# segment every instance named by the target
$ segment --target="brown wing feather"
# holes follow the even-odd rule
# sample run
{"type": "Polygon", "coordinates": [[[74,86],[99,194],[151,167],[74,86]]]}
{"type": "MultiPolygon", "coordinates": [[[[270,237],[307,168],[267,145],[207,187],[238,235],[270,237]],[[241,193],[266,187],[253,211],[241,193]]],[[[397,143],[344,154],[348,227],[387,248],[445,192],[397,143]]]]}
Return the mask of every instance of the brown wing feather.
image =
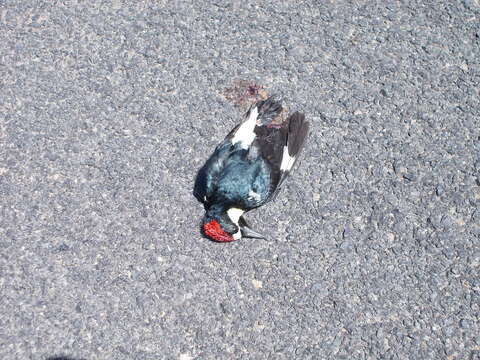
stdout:
{"type": "Polygon", "coordinates": [[[291,157],[297,156],[300,152],[304,144],[309,131],[309,123],[305,119],[304,114],[296,112],[291,115],[287,121],[289,122],[288,141],[287,139],[288,148],[288,152],[291,157]]]}
{"type": "Polygon", "coordinates": [[[273,192],[268,201],[274,200],[280,190],[282,184],[287,177],[291,170],[295,164],[302,150],[309,132],[309,123],[305,120],[305,116],[298,111],[290,116],[284,123],[288,128],[288,132],[286,141],[286,145],[288,148],[289,157],[290,156],[295,158],[294,162],[291,167],[289,171],[280,171],[280,178],[276,184],[273,192]]]}

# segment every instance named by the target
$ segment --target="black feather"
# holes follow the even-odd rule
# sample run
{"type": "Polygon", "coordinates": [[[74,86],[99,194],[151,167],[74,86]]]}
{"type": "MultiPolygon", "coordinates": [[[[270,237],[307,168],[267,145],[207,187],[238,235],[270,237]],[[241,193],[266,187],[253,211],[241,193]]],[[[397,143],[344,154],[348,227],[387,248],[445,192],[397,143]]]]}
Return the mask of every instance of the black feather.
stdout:
{"type": "Polygon", "coordinates": [[[267,99],[258,102],[248,111],[248,115],[253,107],[257,107],[259,114],[258,118],[263,126],[264,125],[271,123],[281,112],[283,109],[281,103],[276,101],[273,96],[272,96],[267,99]]]}
{"type": "Polygon", "coordinates": [[[288,132],[288,141],[287,139],[288,147],[288,151],[289,155],[293,157],[300,153],[305,141],[308,134],[309,128],[309,123],[305,121],[305,116],[298,112],[296,112],[287,119],[289,129],[288,132]]]}
{"type": "Polygon", "coordinates": [[[215,150],[212,155],[198,172],[195,183],[193,192],[198,201],[203,202],[207,207],[213,195],[216,189],[216,184],[223,171],[225,163],[231,154],[232,150],[229,140],[224,140],[215,150]]]}
{"type": "Polygon", "coordinates": [[[280,128],[264,126],[260,126],[255,128],[256,137],[252,147],[255,147],[260,153],[260,154],[269,166],[270,170],[271,184],[270,182],[271,192],[275,190],[280,181],[282,176],[282,172],[280,169],[283,153],[283,149],[287,142],[287,127],[282,127],[280,128]]]}
{"type": "Polygon", "coordinates": [[[282,184],[288,176],[299,157],[299,156],[304,145],[309,131],[309,123],[305,120],[305,116],[299,112],[295,112],[286,120],[282,129],[286,132],[285,137],[285,141],[283,142],[281,152],[278,149],[279,153],[275,155],[280,156],[280,162],[278,165],[278,170],[279,176],[278,181],[272,184],[272,193],[268,200],[271,201],[275,199],[281,188],[282,184]],[[288,152],[291,157],[295,157],[294,163],[290,170],[284,171],[280,170],[281,161],[283,157],[283,146],[288,146],[288,152]]]}

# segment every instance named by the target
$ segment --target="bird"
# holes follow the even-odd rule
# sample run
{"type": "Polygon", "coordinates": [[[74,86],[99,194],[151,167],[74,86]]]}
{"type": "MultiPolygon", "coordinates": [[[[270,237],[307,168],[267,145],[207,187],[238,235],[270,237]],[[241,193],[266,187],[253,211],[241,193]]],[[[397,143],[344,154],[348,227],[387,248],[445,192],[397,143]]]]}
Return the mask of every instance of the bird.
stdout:
{"type": "Polygon", "coordinates": [[[305,115],[299,112],[293,113],[280,123],[276,121],[283,109],[281,103],[273,96],[252,105],[246,113],[242,122],[233,128],[225,138],[215,149],[213,153],[197,173],[193,193],[199,202],[204,203],[205,215],[202,221],[201,230],[206,237],[216,242],[231,242],[245,238],[267,239],[267,237],[251,228],[243,217],[244,214],[275,199],[282,185],[298,159],[309,132],[309,122],[305,120],[305,115]]]}

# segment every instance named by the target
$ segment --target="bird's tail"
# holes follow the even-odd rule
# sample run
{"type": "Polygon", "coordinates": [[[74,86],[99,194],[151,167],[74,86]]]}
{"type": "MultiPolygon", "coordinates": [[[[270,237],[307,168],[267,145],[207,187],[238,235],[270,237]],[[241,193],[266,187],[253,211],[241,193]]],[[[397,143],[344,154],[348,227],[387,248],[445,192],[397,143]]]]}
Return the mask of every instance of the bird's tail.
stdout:
{"type": "Polygon", "coordinates": [[[247,114],[247,118],[251,111],[256,107],[258,111],[258,116],[257,120],[261,125],[265,125],[269,124],[281,113],[283,109],[281,103],[276,101],[272,95],[269,99],[259,101],[251,107],[247,114]]]}

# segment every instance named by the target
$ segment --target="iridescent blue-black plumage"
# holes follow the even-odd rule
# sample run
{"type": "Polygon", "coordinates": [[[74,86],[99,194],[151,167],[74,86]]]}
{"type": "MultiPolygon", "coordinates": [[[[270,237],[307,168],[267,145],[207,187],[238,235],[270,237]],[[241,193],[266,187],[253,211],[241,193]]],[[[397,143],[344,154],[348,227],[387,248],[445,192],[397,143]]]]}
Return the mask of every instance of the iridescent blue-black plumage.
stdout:
{"type": "Polygon", "coordinates": [[[270,169],[268,165],[258,152],[254,154],[253,151],[243,149],[238,145],[232,145],[229,139],[226,139],[215,151],[205,165],[200,169],[195,186],[195,195],[199,201],[205,204],[207,209],[213,204],[223,204],[247,210],[252,209],[261,205],[267,200],[270,193],[270,169]]]}
{"type": "Polygon", "coordinates": [[[245,121],[232,130],[223,142],[219,144],[212,155],[198,173],[194,188],[194,194],[198,200],[204,204],[206,212],[204,224],[208,224],[215,221],[226,234],[219,236],[222,240],[216,238],[219,231],[217,227],[209,233],[203,228],[207,235],[217,241],[227,241],[228,235],[236,234],[235,239],[239,238],[240,229],[244,237],[250,234],[254,236],[259,234],[250,230],[241,215],[245,212],[261,206],[272,199],[278,191],[281,184],[290,171],[295,162],[307,136],[309,125],[302,114],[296,112],[280,125],[272,121],[283,111],[281,105],[272,98],[256,103],[247,113],[245,121]]]}

